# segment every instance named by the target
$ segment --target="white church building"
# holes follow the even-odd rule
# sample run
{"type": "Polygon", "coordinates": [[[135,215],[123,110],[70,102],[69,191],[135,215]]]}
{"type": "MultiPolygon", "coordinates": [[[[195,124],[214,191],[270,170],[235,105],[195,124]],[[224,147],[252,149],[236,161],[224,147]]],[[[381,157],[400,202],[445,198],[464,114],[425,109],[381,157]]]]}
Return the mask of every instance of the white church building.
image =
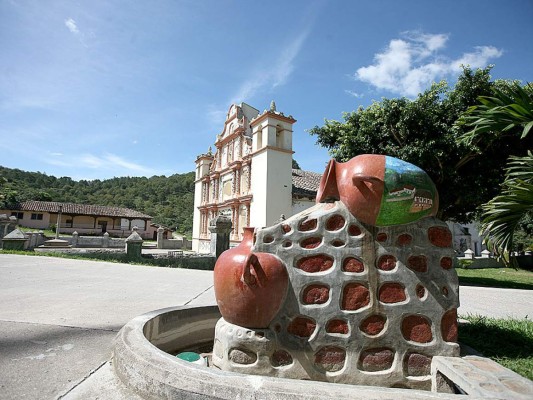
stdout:
{"type": "Polygon", "coordinates": [[[230,237],[231,245],[235,245],[242,240],[243,227],[262,227],[271,225],[282,218],[291,216],[313,205],[320,180],[321,174],[301,170],[292,168],[292,151],[293,124],[297,121],[290,115],[286,116],[277,110],[273,101],[269,109],[261,113],[256,109],[245,103],[230,106],[222,131],[216,138],[214,155],[210,147],[208,152],[197,157],[196,164],[193,230],[193,250],[200,253],[210,253],[210,232],[208,228],[212,219],[219,215],[224,215],[231,218],[233,229],[230,237]]]}

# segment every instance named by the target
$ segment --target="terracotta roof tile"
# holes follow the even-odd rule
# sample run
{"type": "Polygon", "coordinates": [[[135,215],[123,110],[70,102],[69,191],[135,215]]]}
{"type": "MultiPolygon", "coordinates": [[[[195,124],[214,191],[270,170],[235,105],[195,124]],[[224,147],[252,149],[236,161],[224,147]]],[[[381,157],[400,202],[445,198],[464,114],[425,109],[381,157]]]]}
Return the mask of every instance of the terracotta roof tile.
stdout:
{"type": "Polygon", "coordinates": [[[316,197],[322,174],[317,173],[303,170],[299,169],[292,169],[292,191],[293,195],[303,196],[308,197],[316,197]]]}
{"type": "Polygon", "coordinates": [[[41,201],[25,201],[27,202],[22,202],[13,208],[18,210],[25,211],[45,212],[58,213],[60,204],[62,207],[62,213],[76,215],[88,215],[114,217],[148,219],[152,219],[152,217],[146,214],[130,209],[126,208],[105,206],[70,203],[51,202],[41,201]]]}

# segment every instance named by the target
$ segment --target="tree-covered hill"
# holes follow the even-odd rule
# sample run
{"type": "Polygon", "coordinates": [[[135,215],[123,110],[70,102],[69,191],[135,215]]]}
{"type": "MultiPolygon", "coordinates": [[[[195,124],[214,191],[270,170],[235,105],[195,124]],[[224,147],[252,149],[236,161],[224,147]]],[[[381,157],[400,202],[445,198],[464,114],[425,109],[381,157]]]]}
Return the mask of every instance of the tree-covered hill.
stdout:
{"type": "Polygon", "coordinates": [[[18,201],[33,200],[67,202],[98,205],[125,207],[140,211],[153,216],[153,222],[161,224],[175,229],[181,233],[190,235],[192,231],[193,215],[194,180],[194,173],[176,174],[170,176],[134,177],[124,177],[101,180],[85,180],[75,181],[68,177],[62,177],[58,178],[38,172],[28,172],[17,169],[12,169],[0,166],[0,209],[6,204],[18,201]]]}

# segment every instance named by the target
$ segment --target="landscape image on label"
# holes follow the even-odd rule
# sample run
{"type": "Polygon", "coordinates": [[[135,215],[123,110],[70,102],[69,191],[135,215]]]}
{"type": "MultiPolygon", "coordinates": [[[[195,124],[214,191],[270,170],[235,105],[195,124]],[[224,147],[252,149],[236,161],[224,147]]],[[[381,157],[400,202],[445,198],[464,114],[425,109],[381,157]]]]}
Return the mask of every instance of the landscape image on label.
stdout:
{"type": "Polygon", "coordinates": [[[385,165],[384,190],[380,210],[376,223],[379,226],[395,225],[408,223],[414,221],[419,218],[431,214],[436,196],[436,189],[432,181],[424,171],[415,165],[406,162],[392,157],[386,156],[385,165]]]}

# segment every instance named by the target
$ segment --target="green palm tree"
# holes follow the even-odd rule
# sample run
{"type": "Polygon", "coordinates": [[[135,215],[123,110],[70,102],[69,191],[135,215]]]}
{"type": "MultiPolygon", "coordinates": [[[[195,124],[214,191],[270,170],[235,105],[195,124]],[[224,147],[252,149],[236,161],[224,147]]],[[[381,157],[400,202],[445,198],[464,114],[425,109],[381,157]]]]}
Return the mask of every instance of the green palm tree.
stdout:
{"type": "MultiPolygon", "coordinates": [[[[513,247],[513,235],[521,219],[533,211],[533,153],[529,149],[525,157],[510,157],[506,170],[506,177],[500,194],[482,206],[483,213],[481,223],[481,233],[485,235],[485,242],[490,250],[494,251],[496,255],[508,265],[513,262],[510,256],[510,252],[513,247]]],[[[511,134],[519,134],[522,139],[526,139],[533,127],[533,85],[528,84],[523,87],[515,82],[510,85],[494,90],[494,96],[478,98],[481,104],[471,107],[459,122],[473,128],[464,134],[461,139],[468,144],[476,144],[481,140],[490,142],[501,136],[511,134]]]]}

